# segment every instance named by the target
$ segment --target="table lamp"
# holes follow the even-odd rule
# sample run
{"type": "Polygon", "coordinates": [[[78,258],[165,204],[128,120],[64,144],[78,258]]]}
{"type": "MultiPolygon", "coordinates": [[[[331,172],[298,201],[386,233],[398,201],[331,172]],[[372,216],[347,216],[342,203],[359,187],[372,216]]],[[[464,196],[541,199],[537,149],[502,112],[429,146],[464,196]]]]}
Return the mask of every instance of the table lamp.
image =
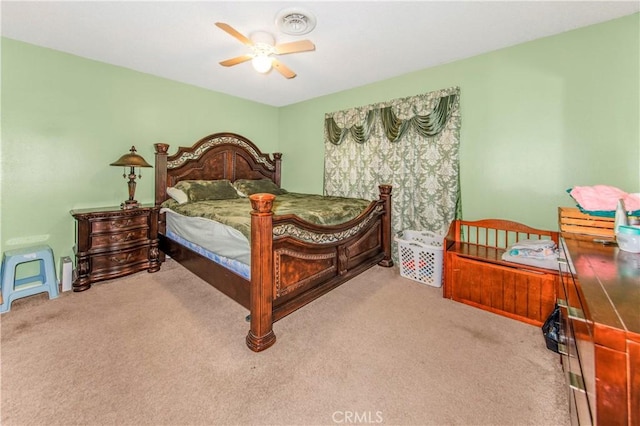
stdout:
{"type": "MultiPolygon", "coordinates": [[[[129,153],[122,156],[115,162],[114,162],[109,165],[114,166],[128,167],[130,168],[128,176],[126,173],[126,168],[123,174],[124,179],[129,179],[128,184],[129,199],[121,204],[121,208],[126,209],[130,209],[139,207],[139,203],[134,198],[136,186],[136,175],[135,168],[148,167],[153,167],[147,163],[143,157],[136,153],[136,147],[132,146],[129,153]]],[[[140,170],[137,177],[142,178],[140,170]]]]}

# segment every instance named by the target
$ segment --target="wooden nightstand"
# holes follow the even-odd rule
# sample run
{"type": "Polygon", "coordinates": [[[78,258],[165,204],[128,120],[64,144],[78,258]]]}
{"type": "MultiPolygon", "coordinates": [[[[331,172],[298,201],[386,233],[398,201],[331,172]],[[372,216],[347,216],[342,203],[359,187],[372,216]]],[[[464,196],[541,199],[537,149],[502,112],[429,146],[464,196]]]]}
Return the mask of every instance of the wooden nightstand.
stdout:
{"type": "Polygon", "coordinates": [[[76,248],[77,278],[73,284],[73,290],[77,292],[89,289],[94,282],[120,277],[143,270],[154,273],[160,269],[158,242],[158,207],[146,205],[138,208],[124,210],[119,207],[110,207],[72,210],[71,214],[76,220],[76,248]]]}

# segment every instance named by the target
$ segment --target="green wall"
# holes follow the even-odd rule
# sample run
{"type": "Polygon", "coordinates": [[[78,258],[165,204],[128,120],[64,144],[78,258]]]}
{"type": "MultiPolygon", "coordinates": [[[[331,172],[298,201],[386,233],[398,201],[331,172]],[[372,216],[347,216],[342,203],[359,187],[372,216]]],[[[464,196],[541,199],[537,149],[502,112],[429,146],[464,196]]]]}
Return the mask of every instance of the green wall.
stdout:
{"type": "MultiPolygon", "coordinates": [[[[159,142],[171,143],[170,153],[174,153],[179,145],[190,146],[204,135],[224,131],[236,132],[257,141],[266,152],[276,151],[278,143],[278,109],[149,75],[8,39],[2,37],[2,108],[1,189],[2,201],[0,222],[2,251],[37,242],[44,242],[53,248],[56,257],[71,255],[75,238],[74,221],[69,212],[73,208],[95,207],[119,205],[128,195],[123,169],[109,166],[134,145],[142,156],[152,165],[154,160],[153,144],[159,142]]],[[[143,169],[136,189],[136,199],[141,202],[153,203],[154,169],[143,169]]]]}
{"type": "Polygon", "coordinates": [[[326,113],[455,86],[461,87],[461,182],[463,215],[466,219],[501,218],[524,222],[532,226],[557,229],[557,207],[574,205],[565,190],[575,185],[609,184],[630,192],[640,192],[640,86],[640,54],[639,13],[630,16],[485,54],[282,108],[280,115],[280,148],[285,154],[283,165],[284,183],[288,189],[307,192],[322,191],[323,167],[323,120],[326,113]]]}
{"type": "MultiPolygon", "coordinates": [[[[283,187],[300,192],[322,192],[323,171],[323,122],[325,113],[454,86],[461,87],[461,178],[464,218],[496,217],[521,221],[534,226],[556,229],[556,206],[573,204],[564,190],[574,185],[610,184],[631,192],[640,192],[640,14],[630,16],[391,79],[279,109],[114,66],[2,38],[2,119],[0,161],[0,249],[6,250],[39,240],[53,246],[56,257],[70,255],[74,240],[74,223],[68,211],[74,208],[116,205],[128,197],[121,169],[108,166],[134,144],[147,161],[153,162],[153,142],[170,142],[172,154],[179,145],[190,145],[204,135],[221,131],[237,132],[257,142],[265,152],[283,151],[283,187]]],[[[153,201],[153,169],[144,169],[135,196],[141,202],[153,201]]]]}

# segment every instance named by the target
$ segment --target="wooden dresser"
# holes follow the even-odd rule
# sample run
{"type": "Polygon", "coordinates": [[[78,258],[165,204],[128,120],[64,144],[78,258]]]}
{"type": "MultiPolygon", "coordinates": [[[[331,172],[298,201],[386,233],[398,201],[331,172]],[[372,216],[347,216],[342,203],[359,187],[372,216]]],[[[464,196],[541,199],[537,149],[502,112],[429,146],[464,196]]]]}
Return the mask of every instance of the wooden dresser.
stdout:
{"type": "Polygon", "coordinates": [[[119,207],[95,208],[70,211],[72,215],[76,220],[76,250],[77,278],[73,284],[73,291],[83,291],[89,289],[92,283],[103,280],[115,278],[143,270],[156,273],[160,268],[158,242],[158,208],[154,206],[144,206],[137,208],[124,210],[119,207]]]}
{"type": "Polygon", "coordinates": [[[562,315],[561,327],[562,331],[561,342],[562,361],[565,372],[570,404],[571,417],[574,424],[624,425],[640,426],[640,255],[619,250],[615,244],[594,243],[593,238],[564,232],[560,243],[569,264],[569,273],[563,274],[558,297],[562,315]]]}

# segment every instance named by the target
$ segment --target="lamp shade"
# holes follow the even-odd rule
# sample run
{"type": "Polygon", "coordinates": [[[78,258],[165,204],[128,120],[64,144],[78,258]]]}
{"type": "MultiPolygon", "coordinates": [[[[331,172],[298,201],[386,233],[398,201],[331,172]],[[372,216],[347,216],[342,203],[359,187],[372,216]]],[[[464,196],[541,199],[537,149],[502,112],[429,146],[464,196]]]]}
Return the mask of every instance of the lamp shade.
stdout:
{"type": "Polygon", "coordinates": [[[132,167],[153,167],[147,163],[143,157],[136,153],[136,149],[135,146],[132,146],[129,153],[121,156],[118,160],[110,164],[111,166],[132,167]]]}

